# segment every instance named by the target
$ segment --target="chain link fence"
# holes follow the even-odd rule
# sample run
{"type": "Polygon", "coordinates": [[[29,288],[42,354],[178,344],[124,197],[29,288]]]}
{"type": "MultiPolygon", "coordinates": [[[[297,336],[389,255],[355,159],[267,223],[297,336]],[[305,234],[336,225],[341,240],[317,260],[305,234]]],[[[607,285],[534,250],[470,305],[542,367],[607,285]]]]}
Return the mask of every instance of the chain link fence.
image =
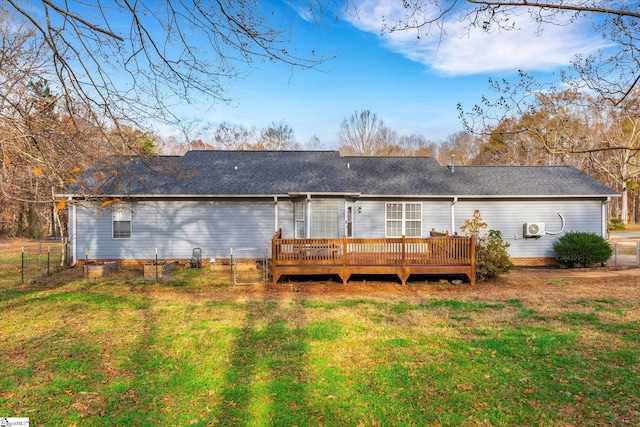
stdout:
{"type": "Polygon", "coordinates": [[[0,283],[25,283],[31,280],[52,274],[60,270],[62,267],[64,256],[64,244],[57,240],[23,241],[12,241],[0,242],[0,283]]]}
{"type": "Polygon", "coordinates": [[[640,241],[632,240],[634,241],[618,240],[613,242],[613,254],[607,265],[612,265],[616,267],[640,267],[640,241]]]}

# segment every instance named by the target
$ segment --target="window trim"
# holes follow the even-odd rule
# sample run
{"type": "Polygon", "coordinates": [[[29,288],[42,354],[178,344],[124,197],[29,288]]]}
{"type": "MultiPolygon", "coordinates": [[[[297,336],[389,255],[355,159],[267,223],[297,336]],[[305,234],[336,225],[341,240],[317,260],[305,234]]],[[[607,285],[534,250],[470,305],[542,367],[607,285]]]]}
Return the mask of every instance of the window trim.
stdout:
{"type": "Polygon", "coordinates": [[[423,215],[422,202],[385,202],[385,238],[396,238],[404,236],[409,237],[422,237],[423,233],[423,215]],[[418,222],[420,227],[420,232],[418,236],[407,236],[406,231],[407,231],[407,222],[418,222]],[[389,235],[389,222],[401,222],[401,235],[389,235]],[[419,219],[407,218],[408,209],[407,208],[408,205],[419,206],[419,219]],[[401,207],[400,218],[389,218],[389,205],[398,205],[401,207]]]}
{"type": "Polygon", "coordinates": [[[294,227],[294,238],[306,238],[306,221],[307,223],[306,214],[306,200],[300,200],[298,201],[294,201],[293,215],[294,227]],[[302,235],[299,233],[302,232],[302,235]]]}
{"type": "Polygon", "coordinates": [[[354,234],[354,220],[353,222],[354,217],[355,203],[346,203],[345,208],[345,228],[344,233],[347,238],[352,238],[354,234]]]}

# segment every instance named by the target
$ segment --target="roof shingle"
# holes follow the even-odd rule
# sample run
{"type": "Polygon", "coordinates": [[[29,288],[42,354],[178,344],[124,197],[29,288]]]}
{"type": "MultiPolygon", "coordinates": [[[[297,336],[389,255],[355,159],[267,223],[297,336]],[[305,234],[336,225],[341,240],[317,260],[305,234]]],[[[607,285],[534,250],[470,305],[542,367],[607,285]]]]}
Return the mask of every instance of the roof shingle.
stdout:
{"type": "Polygon", "coordinates": [[[448,166],[441,166],[431,157],[341,157],[337,151],[192,151],[182,156],[160,156],[146,159],[134,156],[110,158],[86,171],[74,186],[68,189],[68,193],[113,196],[221,196],[280,195],[292,193],[357,193],[374,196],[472,196],[487,197],[510,196],[612,196],[618,194],[610,188],[575,168],[567,166],[456,166],[453,173],[448,166]],[[96,178],[98,169],[107,179],[99,182],[96,178]]]}

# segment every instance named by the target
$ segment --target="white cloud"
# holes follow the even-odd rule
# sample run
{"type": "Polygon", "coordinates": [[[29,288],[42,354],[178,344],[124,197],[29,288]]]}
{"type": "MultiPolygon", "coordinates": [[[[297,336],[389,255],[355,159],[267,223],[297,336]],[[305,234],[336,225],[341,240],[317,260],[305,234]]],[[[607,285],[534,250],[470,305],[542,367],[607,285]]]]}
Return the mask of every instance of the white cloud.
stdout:
{"type": "MultiPolygon", "coordinates": [[[[418,39],[415,30],[388,33],[381,37],[388,48],[406,57],[447,75],[464,75],[497,71],[510,71],[522,69],[528,71],[548,71],[569,65],[576,54],[590,54],[606,46],[603,40],[592,32],[589,22],[585,20],[564,25],[543,25],[533,22],[525,12],[519,15],[514,13],[510,16],[516,20],[518,29],[486,32],[479,28],[470,26],[468,21],[462,19],[463,14],[451,15],[441,23],[443,32],[438,29],[430,37],[422,36],[418,39]]],[[[380,35],[383,24],[382,16],[386,25],[391,25],[403,17],[406,11],[399,2],[391,2],[387,0],[364,0],[357,4],[357,15],[344,17],[353,25],[362,31],[380,35]]],[[[436,10],[422,11],[426,16],[435,17],[436,10]]]]}

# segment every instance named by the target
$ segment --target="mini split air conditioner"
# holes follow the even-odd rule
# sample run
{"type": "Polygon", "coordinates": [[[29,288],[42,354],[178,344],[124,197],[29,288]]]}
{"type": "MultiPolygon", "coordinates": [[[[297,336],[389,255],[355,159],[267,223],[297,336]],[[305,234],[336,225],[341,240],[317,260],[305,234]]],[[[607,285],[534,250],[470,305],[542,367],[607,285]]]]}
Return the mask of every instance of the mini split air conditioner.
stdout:
{"type": "Polygon", "coordinates": [[[525,223],[523,233],[525,237],[540,237],[545,235],[545,223],[525,223]]]}

